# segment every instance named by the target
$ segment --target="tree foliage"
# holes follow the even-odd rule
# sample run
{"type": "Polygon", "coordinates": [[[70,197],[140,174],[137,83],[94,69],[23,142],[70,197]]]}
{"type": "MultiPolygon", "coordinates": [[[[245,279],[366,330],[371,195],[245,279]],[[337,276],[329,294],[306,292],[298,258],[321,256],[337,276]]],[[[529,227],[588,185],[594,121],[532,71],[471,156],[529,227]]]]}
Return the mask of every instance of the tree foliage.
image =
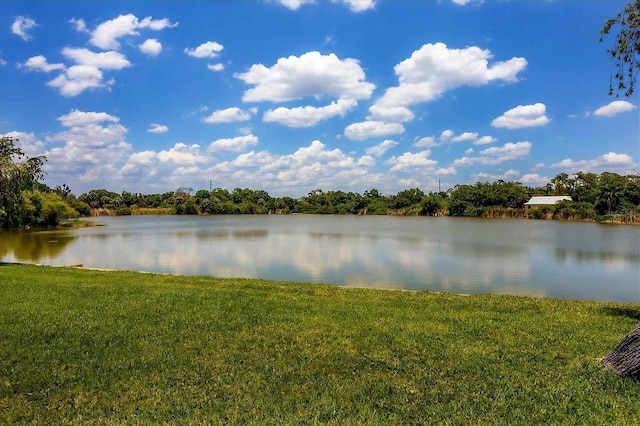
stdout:
{"type": "Polygon", "coordinates": [[[624,176],[609,172],[598,174],[587,172],[578,172],[572,176],[561,172],[544,186],[537,188],[525,186],[520,183],[500,180],[493,182],[478,182],[472,185],[457,185],[445,192],[424,192],[418,188],[403,189],[394,195],[385,195],[376,189],[365,190],[362,194],[337,190],[312,189],[307,195],[296,199],[289,197],[273,197],[263,190],[253,190],[248,188],[197,190],[193,196],[182,190],[160,194],[144,194],[124,192],[120,194],[103,189],[97,189],[80,195],[77,200],[71,197],[73,207],[80,212],[77,203],[96,210],[105,209],[117,215],[130,214],[168,214],[288,214],[293,213],[316,214],[397,215],[494,217],[515,218],[550,218],[568,220],[607,220],[613,215],[627,215],[635,222],[640,221],[640,175],[624,176]],[[524,204],[535,195],[567,195],[573,197],[571,201],[529,210],[524,210],[524,204]]]}
{"type": "MultiPolygon", "coordinates": [[[[607,50],[612,57],[615,65],[615,72],[614,77],[617,81],[617,91],[623,91],[625,96],[631,96],[635,90],[635,84],[637,76],[640,71],[640,0],[635,0],[628,3],[620,13],[614,18],[606,20],[604,26],[600,31],[600,41],[602,41],[604,36],[610,34],[613,30],[616,37],[616,41],[614,47],[607,50]]],[[[612,82],[609,89],[610,96],[614,93],[614,87],[612,82]]]]}
{"type": "Polygon", "coordinates": [[[26,205],[22,194],[23,190],[33,188],[39,179],[43,177],[42,168],[45,158],[40,156],[28,158],[22,150],[15,145],[16,140],[11,137],[3,136],[0,140],[0,228],[11,229],[23,226],[26,205]]]}
{"type": "Polygon", "coordinates": [[[66,220],[78,218],[80,214],[64,200],[61,196],[54,192],[44,193],[34,190],[27,190],[22,193],[25,204],[25,213],[22,221],[24,225],[33,226],[54,226],[66,220]]]}

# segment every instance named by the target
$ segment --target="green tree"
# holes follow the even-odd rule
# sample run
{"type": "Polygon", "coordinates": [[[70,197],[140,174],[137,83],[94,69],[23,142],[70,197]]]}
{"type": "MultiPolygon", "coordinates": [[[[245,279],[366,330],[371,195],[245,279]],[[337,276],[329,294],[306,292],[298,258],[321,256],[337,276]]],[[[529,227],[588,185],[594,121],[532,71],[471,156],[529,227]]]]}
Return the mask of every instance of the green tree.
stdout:
{"type": "Polygon", "coordinates": [[[474,202],[474,190],[472,186],[468,185],[456,185],[451,191],[449,198],[449,216],[463,216],[468,208],[475,205],[474,202]]]}
{"type": "Polygon", "coordinates": [[[624,193],[626,184],[626,178],[615,173],[604,172],[600,176],[600,185],[596,201],[595,208],[598,214],[607,214],[611,215],[619,210],[624,193]]]}
{"type": "Polygon", "coordinates": [[[441,194],[430,193],[430,194],[424,197],[421,203],[421,215],[434,216],[445,209],[445,201],[441,194]]]}
{"type": "Polygon", "coordinates": [[[363,207],[363,212],[366,214],[379,215],[383,215],[387,214],[389,207],[388,199],[378,190],[374,188],[375,189],[366,190],[363,194],[362,199],[363,207]]]}
{"type": "MultiPolygon", "coordinates": [[[[637,76],[640,71],[640,0],[636,0],[628,3],[620,13],[614,18],[606,20],[604,26],[600,31],[600,41],[612,31],[617,31],[615,46],[611,49],[606,50],[611,56],[616,68],[614,77],[617,82],[617,90],[624,91],[624,95],[628,97],[634,93],[635,87],[635,83],[637,76]]],[[[610,96],[615,92],[612,81],[609,90],[610,96]]]]}
{"type": "Polygon", "coordinates": [[[575,186],[570,194],[574,202],[584,202],[592,204],[595,204],[599,186],[599,178],[596,174],[588,172],[587,173],[580,171],[576,175],[575,182],[575,186]]]}
{"type": "Polygon", "coordinates": [[[413,189],[408,189],[398,192],[394,198],[393,196],[392,207],[394,209],[400,209],[410,207],[419,204],[422,200],[425,195],[423,191],[418,188],[411,188],[413,189]]]}
{"type": "Polygon", "coordinates": [[[635,207],[640,207],[640,175],[628,175],[627,178],[627,184],[624,193],[624,198],[625,202],[635,207]]]}
{"type": "Polygon", "coordinates": [[[201,205],[204,200],[209,200],[211,196],[211,194],[209,191],[201,189],[202,190],[198,190],[195,194],[195,200],[196,204],[201,205]]]}
{"type": "Polygon", "coordinates": [[[11,137],[4,136],[0,138],[0,228],[9,229],[16,228],[23,225],[23,217],[25,209],[25,202],[22,193],[23,189],[28,189],[43,177],[42,167],[46,157],[39,156],[27,158],[25,154],[20,148],[15,145],[15,140],[11,137]]]}
{"type": "Polygon", "coordinates": [[[281,197],[276,200],[275,204],[275,208],[277,212],[286,214],[294,212],[296,206],[296,202],[293,198],[285,196],[286,197],[281,197]]]}
{"type": "Polygon", "coordinates": [[[36,226],[54,226],[66,220],[79,218],[79,213],[69,205],[57,194],[53,192],[49,193],[44,193],[34,190],[24,190],[23,195],[25,206],[25,212],[23,220],[25,225],[36,226]]]}
{"type": "Polygon", "coordinates": [[[573,188],[575,182],[565,173],[559,173],[555,178],[551,179],[551,183],[553,190],[553,195],[562,196],[569,194],[573,188]]]}

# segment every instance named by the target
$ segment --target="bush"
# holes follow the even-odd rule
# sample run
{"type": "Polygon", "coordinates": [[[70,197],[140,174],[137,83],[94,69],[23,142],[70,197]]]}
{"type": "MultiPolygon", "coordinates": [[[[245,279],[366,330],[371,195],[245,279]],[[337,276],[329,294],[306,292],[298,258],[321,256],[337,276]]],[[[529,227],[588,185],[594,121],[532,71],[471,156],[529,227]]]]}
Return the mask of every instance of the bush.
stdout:
{"type": "Polygon", "coordinates": [[[118,216],[131,215],[132,213],[130,208],[125,206],[123,206],[115,209],[117,217],[118,216]]]}
{"type": "Polygon", "coordinates": [[[576,220],[594,219],[596,215],[596,211],[590,203],[582,202],[577,203],[568,201],[560,201],[554,206],[553,219],[576,220]]]}
{"type": "Polygon", "coordinates": [[[76,200],[78,199],[73,199],[68,201],[69,205],[74,209],[80,214],[80,216],[86,217],[91,215],[91,207],[86,203],[76,200]]]}
{"type": "Polygon", "coordinates": [[[420,215],[435,216],[444,209],[444,202],[443,198],[438,195],[433,194],[423,198],[421,205],[420,215]]]}
{"type": "Polygon", "coordinates": [[[25,216],[23,221],[24,225],[35,226],[55,226],[66,220],[79,218],[79,213],[66,203],[63,200],[57,193],[42,193],[38,191],[27,190],[22,192],[25,202],[25,216]]]}
{"type": "Polygon", "coordinates": [[[484,207],[468,206],[467,206],[464,211],[464,216],[473,217],[485,217],[486,215],[486,210],[484,207]]]}
{"type": "Polygon", "coordinates": [[[185,202],[180,204],[177,204],[175,210],[176,210],[176,214],[181,215],[194,215],[198,213],[198,209],[196,204],[191,200],[189,200],[185,202]]]}

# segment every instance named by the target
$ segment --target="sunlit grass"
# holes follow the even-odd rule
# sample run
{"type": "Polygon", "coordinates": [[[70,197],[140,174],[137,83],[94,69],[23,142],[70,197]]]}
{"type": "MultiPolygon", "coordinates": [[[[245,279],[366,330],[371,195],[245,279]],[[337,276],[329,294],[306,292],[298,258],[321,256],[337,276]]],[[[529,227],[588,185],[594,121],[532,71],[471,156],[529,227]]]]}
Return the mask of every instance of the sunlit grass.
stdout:
{"type": "Polygon", "coordinates": [[[597,361],[640,321],[639,305],[553,300],[503,296],[464,296],[435,293],[353,289],[322,285],[117,272],[0,264],[0,422],[52,424],[68,423],[355,424],[559,424],[636,424],[640,422],[640,383],[622,379],[603,369],[597,361]]]}

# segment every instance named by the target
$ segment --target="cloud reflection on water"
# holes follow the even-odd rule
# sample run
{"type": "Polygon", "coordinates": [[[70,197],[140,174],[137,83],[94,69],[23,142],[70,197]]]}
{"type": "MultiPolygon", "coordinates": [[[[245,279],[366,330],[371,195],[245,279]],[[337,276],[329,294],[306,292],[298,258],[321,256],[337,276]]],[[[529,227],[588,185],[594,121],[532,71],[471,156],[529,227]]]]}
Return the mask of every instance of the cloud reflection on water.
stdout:
{"type": "Polygon", "coordinates": [[[186,217],[106,218],[107,227],[79,229],[75,231],[67,249],[53,255],[50,264],[83,264],[90,267],[152,271],[172,273],[333,283],[346,286],[429,290],[462,293],[491,293],[610,300],[601,282],[615,282],[617,294],[611,300],[638,301],[640,257],[633,241],[640,233],[636,227],[626,227],[622,233],[609,231],[604,235],[597,226],[537,221],[484,221],[443,218],[346,217],[342,216],[255,216],[251,217],[186,217]],[[614,264],[616,268],[602,268],[614,264]],[[604,250],[593,252],[599,246],[604,250]]]}

